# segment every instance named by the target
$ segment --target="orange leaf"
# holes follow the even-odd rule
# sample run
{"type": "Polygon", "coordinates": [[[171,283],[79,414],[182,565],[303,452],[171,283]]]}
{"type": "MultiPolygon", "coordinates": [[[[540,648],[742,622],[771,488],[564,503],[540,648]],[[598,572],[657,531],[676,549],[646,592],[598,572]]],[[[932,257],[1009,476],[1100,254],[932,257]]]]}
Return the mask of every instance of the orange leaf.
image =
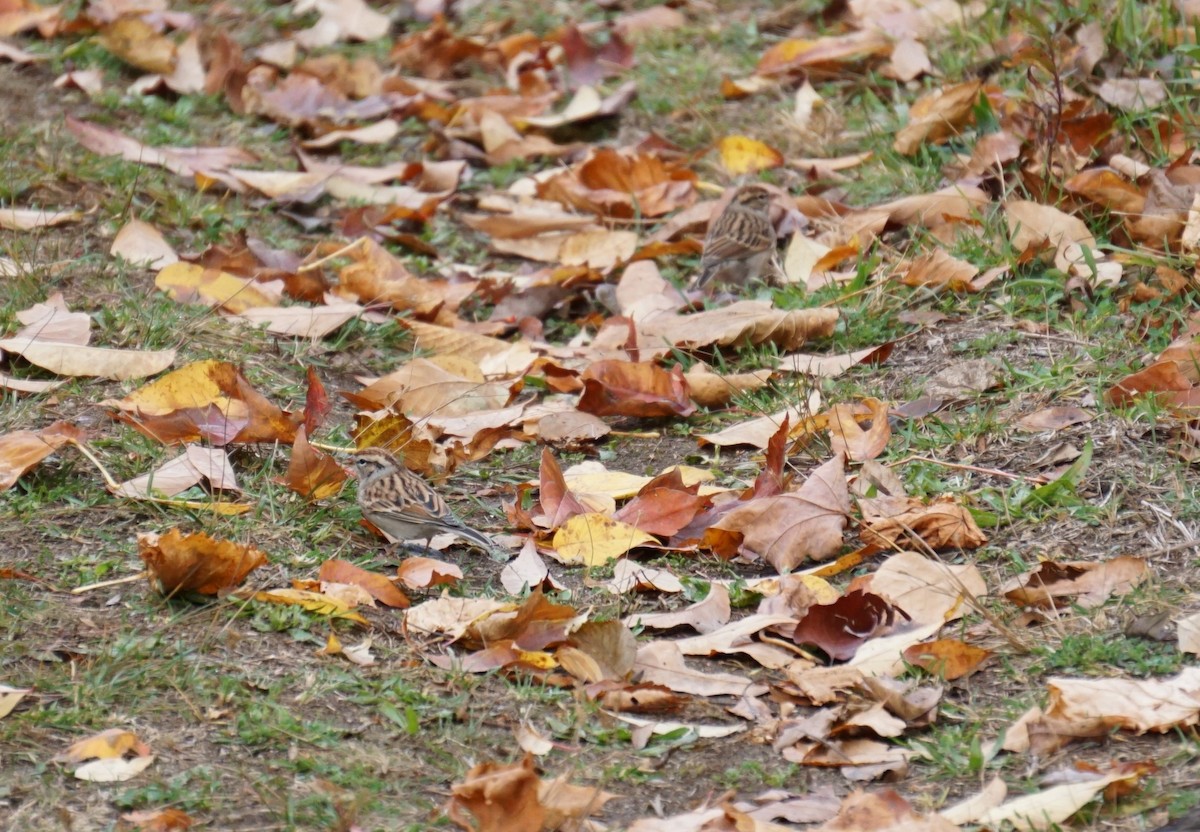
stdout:
{"type": "Polygon", "coordinates": [[[185,535],[176,528],[161,536],[154,533],[139,534],[137,539],[140,555],[147,568],[151,582],[162,594],[171,596],[183,592],[195,592],[207,595],[216,595],[220,590],[239,585],[250,571],[268,563],[266,555],[258,549],[231,541],[219,541],[203,533],[185,535]]]}
{"type": "Polygon", "coordinates": [[[321,565],[318,575],[320,581],[330,583],[352,584],[360,587],[382,604],[396,608],[404,609],[410,607],[410,600],[386,576],[370,572],[341,559],[331,559],[321,565]]]}
{"type": "Polygon", "coordinates": [[[946,680],[951,681],[974,673],[984,661],[992,655],[992,651],[972,646],[955,639],[940,639],[932,642],[913,645],[905,649],[903,654],[906,661],[946,680]]]}
{"type": "Polygon", "coordinates": [[[617,415],[649,418],[691,415],[696,409],[688,397],[687,384],[680,366],[676,365],[669,372],[653,364],[610,359],[596,362],[589,366],[580,377],[584,384],[584,392],[577,406],[579,410],[599,416],[617,415]]]}

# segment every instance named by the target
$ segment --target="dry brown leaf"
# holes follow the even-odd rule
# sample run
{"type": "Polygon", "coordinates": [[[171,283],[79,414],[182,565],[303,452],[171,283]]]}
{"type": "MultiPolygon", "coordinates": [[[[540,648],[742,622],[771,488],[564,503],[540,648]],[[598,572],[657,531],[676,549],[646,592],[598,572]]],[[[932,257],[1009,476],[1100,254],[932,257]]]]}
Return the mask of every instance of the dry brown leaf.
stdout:
{"type": "Polygon", "coordinates": [[[842,375],[851,368],[860,364],[880,364],[889,357],[895,344],[891,342],[879,346],[867,348],[850,353],[835,355],[825,355],[796,353],[780,357],[777,369],[784,372],[793,372],[825,378],[835,378],[842,375]]]}
{"type": "Polygon", "coordinates": [[[91,759],[108,759],[119,758],[129,754],[144,756],[150,754],[150,748],[140,741],[132,731],[118,728],[111,728],[74,743],[69,748],[53,757],[53,761],[76,763],[91,759]]]}
{"type": "Polygon", "coordinates": [[[1042,608],[1055,608],[1063,604],[1077,604],[1086,609],[1102,606],[1110,597],[1126,595],[1150,576],[1149,566],[1144,559],[1123,555],[1100,563],[1084,561],[1064,562],[1045,561],[1032,570],[1008,581],[1000,590],[1014,604],[1042,608]]]}
{"type": "Polygon", "coordinates": [[[1032,432],[1057,431],[1076,424],[1080,424],[1088,422],[1095,418],[1095,413],[1074,406],[1055,406],[1038,410],[1023,417],[1016,422],[1016,426],[1023,430],[1032,432]]]}
{"type": "Polygon", "coordinates": [[[722,138],[716,143],[722,166],[732,177],[782,166],[785,159],[780,152],[763,142],[746,136],[736,135],[722,138]]]}
{"type": "Polygon", "coordinates": [[[864,499],[860,501],[864,516],[863,541],[889,548],[904,540],[911,540],[914,535],[932,550],[977,548],[987,542],[987,536],[980,530],[969,510],[948,496],[928,504],[909,498],[896,502],[885,500],[877,502],[872,499],[864,499]]]}
{"type": "Polygon", "coordinates": [[[982,81],[970,81],[949,86],[926,94],[913,104],[910,110],[908,123],[897,134],[892,147],[900,154],[907,156],[915,154],[921,146],[927,142],[937,143],[957,135],[960,129],[969,123],[973,116],[974,107],[983,87],[982,81]]]}
{"type": "Polygon", "coordinates": [[[687,384],[680,366],[675,364],[669,372],[654,364],[614,360],[593,362],[580,376],[585,390],[576,406],[580,411],[600,416],[631,416],[642,418],[685,417],[695,412],[695,406],[689,398],[687,384]]]}
{"type": "Polygon", "coordinates": [[[452,785],[450,802],[447,806],[447,816],[462,828],[471,832],[508,832],[516,830],[541,830],[546,822],[546,810],[539,798],[540,778],[536,775],[533,755],[526,754],[521,762],[505,766],[496,763],[486,762],[475,766],[465,775],[462,782],[452,785]],[[474,818],[474,822],[468,819],[467,812],[474,818]]]}
{"type": "Polygon", "coordinates": [[[208,269],[193,263],[175,262],[159,271],[155,280],[155,286],[166,293],[174,300],[181,303],[193,303],[220,308],[227,312],[240,313],[255,307],[272,307],[279,301],[278,296],[268,295],[256,281],[246,279],[215,269],[208,269]]]}
{"type": "Polygon", "coordinates": [[[837,69],[840,64],[850,63],[888,54],[892,47],[890,39],[880,32],[872,31],[858,31],[846,35],[821,37],[814,40],[800,39],[789,39],[774,45],[764,53],[755,70],[756,74],[763,76],[779,75],[813,67],[837,69]]]}
{"type": "Polygon", "coordinates": [[[704,673],[688,667],[676,642],[659,640],[641,646],[637,653],[635,671],[639,672],[641,681],[660,684],[676,692],[704,696],[759,696],[767,692],[767,685],[754,683],[750,678],[729,673],[704,673]]]}
{"type": "Polygon", "coordinates": [[[43,209],[27,209],[5,208],[0,210],[0,228],[12,230],[23,231],[62,225],[77,222],[83,218],[83,214],[77,211],[50,211],[43,209]]]}
{"type": "Polygon", "coordinates": [[[145,810],[123,813],[120,821],[142,832],[184,832],[196,823],[194,819],[181,810],[173,808],[145,810]]]}
{"type": "Polygon", "coordinates": [[[725,406],[737,396],[743,393],[760,389],[766,386],[772,374],[772,370],[759,370],[747,373],[720,374],[712,372],[705,364],[697,363],[688,370],[684,377],[687,383],[690,398],[698,405],[708,408],[716,408],[725,406]]]}
{"type": "Polygon", "coordinates": [[[907,801],[892,789],[883,789],[872,793],[856,791],[845,799],[836,817],[814,830],[814,832],[957,832],[958,827],[938,814],[923,816],[916,812],[907,801]]]}
{"type": "Polygon", "coordinates": [[[206,480],[214,490],[241,491],[226,452],[220,449],[209,448],[188,444],[183,454],[163,464],[149,473],[123,483],[112,493],[133,499],[145,499],[160,495],[172,497],[206,480]]]}
{"type": "Polygon", "coordinates": [[[817,604],[810,607],[806,613],[796,624],[792,637],[796,644],[816,646],[833,659],[843,661],[852,659],[862,642],[888,631],[897,621],[897,610],[879,595],[855,590],[847,593],[830,604],[817,604]]]}
{"type": "Polygon", "coordinates": [[[1095,259],[1100,259],[1096,240],[1082,220],[1053,207],[1026,200],[1010,200],[1004,204],[1006,218],[1014,249],[1018,252],[1044,245],[1054,249],[1055,266],[1064,273],[1069,273],[1073,264],[1087,265],[1082,248],[1091,250],[1095,259]]]}
{"type": "Polygon", "coordinates": [[[454,564],[431,558],[414,556],[407,558],[399,564],[397,571],[398,581],[411,589],[425,589],[441,585],[453,586],[464,577],[461,568],[454,564]]]}
{"type": "Polygon", "coordinates": [[[704,544],[726,558],[738,554],[767,561],[781,573],[790,571],[807,559],[825,560],[840,551],[850,511],[849,496],[844,474],[844,458],[839,454],[816,469],[796,491],[753,500],[731,511],[705,533],[704,544]]]}
{"type": "Polygon", "coordinates": [[[856,404],[838,404],[822,415],[827,419],[831,450],[836,454],[844,454],[849,461],[864,462],[875,458],[883,451],[891,434],[887,405],[878,399],[867,398],[856,404]],[[870,427],[865,431],[859,424],[859,419],[870,422],[870,427]]]}
{"type": "Polygon", "coordinates": [[[972,646],[956,639],[940,639],[935,641],[912,646],[903,651],[905,660],[946,681],[950,681],[967,676],[978,670],[981,664],[992,655],[992,651],[972,646]]]}
{"type": "Polygon", "coordinates": [[[655,538],[636,527],[599,513],[589,512],[573,516],[556,529],[552,544],[556,558],[565,563],[579,563],[588,567],[600,566],[623,555],[630,550],[639,546],[657,543],[655,538]]]}
{"type": "Polygon", "coordinates": [[[217,540],[203,533],[184,534],[178,529],[172,529],[163,535],[152,533],[139,534],[137,538],[139,554],[146,566],[151,585],[162,594],[169,596],[187,592],[211,595],[240,584],[249,572],[268,563],[266,554],[254,547],[226,540],[217,540]]]}
{"type": "Polygon", "coordinates": [[[22,475],[67,443],[73,441],[83,441],[86,437],[83,431],[70,423],[59,421],[39,431],[20,430],[0,435],[0,493],[11,488],[22,475]]]}
{"type": "Polygon", "coordinates": [[[149,269],[161,269],[179,261],[178,255],[158,230],[148,223],[133,218],[118,231],[110,248],[110,254],[120,257],[132,264],[137,264],[149,269]]]}
{"type": "Polygon", "coordinates": [[[923,255],[912,261],[900,282],[910,286],[926,286],[934,288],[944,287],[956,292],[970,292],[975,291],[971,280],[980,272],[977,267],[967,262],[953,257],[941,248],[936,248],[932,253],[923,255]]]}
{"type": "Polygon", "coordinates": [[[913,622],[938,626],[966,615],[977,598],[987,594],[987,587],[977,566],[944,564],[913,552],[900,552],[888,558],[863,584],[864,587],[885,597],[905,612],[913,622]]]}
{"type": "Polygon", "coordinates": [[[393,608],[404,609],[410,607],[410,600],[386,576],[364,570],[342,559],[331,559],[322,563],[317,578],[323,583],[349,584],[362,588],[373,598],[380,603],[393,608]]]}
{"type": "Polygon", "coordinates": [[[171,365],[176,355],[175,349],[146,351],[111,349],[50,341],[28,336],[17,336],[0,340],[0,349],[19,355],[27,361],[59,375],[106,378],[121,380],[135,379],[157,374],[171,365]]]}
{"type": "Polygon", "coordinates": [[[595,151],[584,161],[538,185],[538,197],[559,202],[569,207],[602,215],[628,219],[638,216],[657,217],[688,205],[695,199],[695,174],[676,164],[667,162],[656,155],[627,150],[603,148],[595,151]]]}

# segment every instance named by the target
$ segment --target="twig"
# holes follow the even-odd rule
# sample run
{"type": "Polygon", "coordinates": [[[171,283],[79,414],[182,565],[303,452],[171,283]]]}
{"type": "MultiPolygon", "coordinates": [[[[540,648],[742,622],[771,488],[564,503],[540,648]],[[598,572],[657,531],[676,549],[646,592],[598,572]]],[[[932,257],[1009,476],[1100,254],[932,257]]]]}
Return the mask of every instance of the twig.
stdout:
{"type": "Polygon", "coordinates": [[[1045,476],[1030,477],[1006,472],[1001,470],[961,464],[951,463],[919,455],[911,455],[895,462],[890,463],[888,467],[894,467],[912,461],[920,461],[954,469],[971,471],[984,474],[1041,485],[1049,481],[1045,476]]]}
{"type": "Polygon", "coordinates": [[[1185,541],[1165,546],[1141,555],[1142,559],[1147,559],[1158,556],[1200,547],[1200,538],[1194,538],[1185,541]]]}
{"type": "Polygon", "coordinates": [[[1095,344],[1064,336],[1054,335],[1046,333],[1037,333],[1013,327],[1013,331],[1025,337],[1036,338],[1061,342],[1083,347],[1095,348],[1095,344]]]}
{"type": "Polygon", "coordinates": [[[362,237],[330,254],[310,263],[304,264],[297,269],[297,273],[303,273],[317,269],[326,263],[362,246],[368,238],[362,237]]]}
{"type": "Polygon", "coordinates": [[[95,455],[82,443],[74,439],[68,439],[68,442],[76,447],[97,469],[101,474],[109,490],[115,492],[120,488],[119,484],[114,479],[95,455]]]}
{"type": "Polygon", "coordinates": [[[94,590],[122,584],[131,583],[146,577],[150,573],[143,571],[136,574],[120,578],[100,582],[82,586],[70,590],[71,594],[77,595],[86,593],[94,590]]]}

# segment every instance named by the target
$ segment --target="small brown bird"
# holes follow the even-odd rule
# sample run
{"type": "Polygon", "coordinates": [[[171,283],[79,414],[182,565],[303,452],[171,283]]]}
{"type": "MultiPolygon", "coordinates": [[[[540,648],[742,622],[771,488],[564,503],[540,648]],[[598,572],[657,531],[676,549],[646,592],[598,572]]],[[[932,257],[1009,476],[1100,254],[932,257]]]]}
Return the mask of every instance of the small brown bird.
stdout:
{"type": "Polygon", "coordinates": [[[353,458],[359,482],[357,500],[363,516],[395,542],[410,540],[425,540],[427,545],[436,534],[450,533],[479,546],[494,554],[500,553],[494,542],[486,535],[467,526],[453,514],[439,494],[422,478],[409,470],[389,452],[377,447],[370,447],[358,451],[353,458]]]}
{"type": "Polygon", "coordinates": [[[722,213],[710,225],[706,238],[698,274],[692,283],[692,288],[701,289],[710,284],[718,285],[723,283],[742,284],[760,277],[775,251],[776,238],[769,212],[771,193],[759,184],[749,184],[738,189],[722,213]]]}

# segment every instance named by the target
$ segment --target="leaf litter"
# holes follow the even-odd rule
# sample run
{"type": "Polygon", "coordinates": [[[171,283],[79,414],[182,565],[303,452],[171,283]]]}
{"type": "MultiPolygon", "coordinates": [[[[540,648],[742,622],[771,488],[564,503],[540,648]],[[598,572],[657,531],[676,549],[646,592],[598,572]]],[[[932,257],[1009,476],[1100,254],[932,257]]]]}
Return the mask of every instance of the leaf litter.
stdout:
{"type": "MultiPolygon", "coordinates": [[[[717,137],[715,161],[656,137],[590,145],[577,139],[627,118],[640,85],[627,77],[649,57],[638,28],[686,26],[690,4],[621,16],[605,31],[579,21],[542,37],[510,26],[459,32],[453,17],[396,37],[390,54],[306,57],[312,48],[391,37],[392,20],[361,2],[295,3],[307,27],[253,55],[185,13],[92,4],[76,18],[20,2],[0,11],[0,32],[65,41],[82,33],[142,75],[131,89],[146,97],[205,92],[234,116],[257,115],[319,154],[297,153],[299,170],[270,169],[248,148],[150,145],[123,131],[67,116],[67,131],[88,152],[164,168],[199,195],[251,200],[312,229],[339,224],[364,230],[352,240],[303,238],[308,254],[287,256],[250,241],[200,255],[170,246],[162,229],[132,218],[115,230],[109,254],[154,273],[153,286],[175,302],[212,308],[231,334],[244,322],[322,350],[354,327],[396,321],[422,354],[392,355],[338,393],[353,413],[355,443],[402,447],[410,468],[441,478],[502,450],[543,443],[588,450],[607,433],[695,426],[700,408],[728,411],[736,422],[694,435],[718,450],[745,444],[768,452],[753,483],[718,472],[720,456],[699,455],[713,470],[657,465],[563,467],[545,446],[537,481],[487,492],[501,499],[522,551],[499,575],[510,600],[452,596],[473,569],[422,557],[405,558],[394,578],[336,556],[274,588],[241,587],[269,558],[251,544],[178,528],[137,534],[138,550],[157,593],[292,606],[343,627],[402,621],[415,659],[442,669],[500,674],[578,690],[610,710],[713,700],[728,707],[726,723],[621,717],[633,746],[753,732],[784,760],[862,781],[903,778],[918,756],[895,740],[936,725],[943,688],[896,681],[909,664],[946,683],[988,670],[985,659],[1014,645],[1011,630],[978,606],[988,592],[1016,607],[1063,615],[1128,594],[1153,575],[1147,559],[1124,555],[1099,562],[1050,558],[1006,584],[952,561],[988,543],[990,494],[945,482],[914,497],[879,485],[919,460],[896,460],[899,428],[929,414],[893,409],[886,395],[820,385],[776,415],[744,404],[790,375],[867,380],[902,347],[891,341],[844,354],[818,352],[843,324],[837,304],[799,308],[756,297],[721,304],[682,294],[661,272],[686,269],[714,207],[697,204],[716,168],[727,178],[789,168],[843,176],[869,159],[798,161],[769,141],[736,131],[717,137]],[[745,598],[716,581],[690,606],[614,619],[569,593],[544,593],[611,563],[613,595],[695,594],[691,567],[707,558],[768,574],[745,598]],[[443,260],[417,236],[450,221],[474,230],[504,266],[487,270],[443,260]],[[384,146],[410,124],[426,136],[422,157],[371,168],[342,161],[352,144],[384,146]],[[520,159],[530,166],[507,188],[482,183],[480,172],[520,159]],[[720,362],[751,347],[784,357],[729,373],[720,362]],[[393,240],[434,258],[419,268],[387,247],[393,240]],[[473,311],[506,299],[517,313],[484,321],[473,311]],[[883,558],[836,587],[838,573],[879,554],[883,558]],[[549,313],[573,319],[574,335],[547,329],[549,313]],[[644,563],[665,554],[671,570],[644,563]]],[[[826,36],[802,26],[761,50],[752,78],[726,79],[722,93],[736,102],[871,68],[903,80],[935,76],[903,112],[891,141],[896,155],[946,151],[948,185],[859,207],[821,186],[781,189],[790,236],[785,276],[810,291],[893,282],[933,294],[1010,292],[1009,281],[1038,267],[1060,279],[1074,310],[1127,279],[1126,243],[1153,257],[1196,247],[1192,165],[1124,156],[1111,147],[1116,111],[1153,112],[1168,93],[1158,78],[1108,77],[1058,92],[1059,131],[1047,138],[1039,72],[1059,83],[1057,49],[1090,74],[1107,46],[1083,26],[1072,44],[1030,33],[1009,59],[1029,62],[1030,91],[937,76],[927,47],[979,13],[974,4],[886,10],[853,3],[830,11],[842,28],[826,36]],[[955,243],[982,238],[985,218],[1003,224],[1008,252],[985,272],[955,243]],[[839,272],[868,253],[890,261],[862,272],[839,272]],[[1102,234],[1085,203],[1113,213],[1102,234]]],[[[336,498],[347,475],[314,437],[330,407],[313,371],[302,407],[261,391],[234,362],[201,357],[169,373],[177,351],[91,347],[89,324],[52,295],[17,319],[26,327],[0,341],[13,397],[53,393],[43,374],[125,381],[158,376],[138,389],[106,387],[107,434],[133,427],[151,443],[183,446],[183,454],[119,485],[102,472],[114,495],[194,510],[196,502],[163,500],[201,487],[264,499],[261,484],[247,485],[249,445],[284,449],[290,462],[278,482],[313,509],[336,498]]],[[[1195,724],[1194,681],[1186,670],[1169,680],[1051,679],[1047,707],[1012,726],[1007,752],[1043,754],[1110,731],[1165,732],[1195,724]]],[[[480,762],[451,787],[446,817],[464,828],[556,828],[602,810],[614,794],[544,776],[528,756],[516,763],[480,762]]],[[[951,826],[1009,821],[1024,829],[1065,821],[1108,786],[1142,776],[1125,768],[985,808],[924,816],[892,790],[851,791],[810,818],[824,829],[951,826]]],[[[1194,434],[1194,332],[1190,319],[1152,362],[1101,391],[1110,408],[1163,402],[1183,439],[1194,434]]],[[[954,413],[1011,394],[1021,379],[982,358],[924,373],[922,393],[954,413]]],[[[23,487],[65,443],[87,450],[95,432],[62,422],[0,434],[4,488],[23,487]]],[[[1092,457],[1092,444],[1055,479],[1005,504],[1021,512],[1077,508],[1092,457]]],[[[1066,402],[1008,413],[1025,432],[1075,431],[1095,418],[1096,399],[1066,395],[1066,402]]],[[[750,828],[750,807],[726,801],[673,819],[634,818],[629,829],[750,828]]],[[[132,779],[154,759],[130,732],[118,737],[108,765],[75,776],[96,781],[132,779]]],[[[345,656],[359,673],[398,664],[373,634],[348,647],[331,628],[319,656],[345,656]]],[[[88,221],[83,209],[6,209],[0,224],[21,233],[88,221]]],[[[978,465],[966,450],[949,469],[1033,479],[978,465]]],[[[814,130],[815,90],[790,115],[814,130]]],[[[1164,119],[1155,138],[1182,160],[1171,123],[1164,119]]],[[[1183,290],[1165,271],[1145,297],[1183,290]]],[[[552,767],[554,742],[531,742],[552,767]]]]}

